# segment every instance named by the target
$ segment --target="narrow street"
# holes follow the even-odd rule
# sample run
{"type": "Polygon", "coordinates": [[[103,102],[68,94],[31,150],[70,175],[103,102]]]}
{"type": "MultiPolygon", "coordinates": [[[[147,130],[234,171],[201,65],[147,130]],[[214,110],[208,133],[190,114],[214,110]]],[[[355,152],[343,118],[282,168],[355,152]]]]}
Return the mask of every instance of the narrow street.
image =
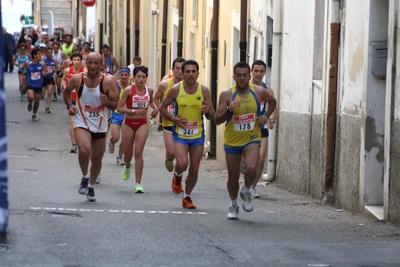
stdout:
{"type": "Polygon", "coordinates": [[[381,222],[362,214],[352,214],[329,205],[322,205],[319,200],[292,194],[273,185],[257,186],[262,198],[254,200],[254,212],[247,213],[240,209],[238,222],[226,220],[230,202],[226,187],[227,173],[224,162],[202,159],[199,180],[191,196],[198,208],[194,210],[186,210],[181,207],[182,195],[175,195],[171,190],[172,175],[164,168],[163,134],[157,130],[157,125],[151,125],[144,153],[144,172],[142,183],[145,194],[134,194],[134,175],[126,182],[121,179],[122,167],[115,164],[115,154],[105,153],[102,170],[102,182],[95,187],[97,202],[87,202],[86,197],[77,193],[81,177],[78,161],[78,154],[69,154],[68,115],[61,95],[56,102],[51,102],[51,114],[45,114],[45,100],[41,100],[37,122],[31,121],[31,114],[26,110],[27,100],[19,101],[18,76],[14,73],[5,73],[5,86],[7,97],[7,116],[9,191],[9,222],[7,239],[0,242],[0,266],[344,266],[400,266],[400,226],[381,222]]]}

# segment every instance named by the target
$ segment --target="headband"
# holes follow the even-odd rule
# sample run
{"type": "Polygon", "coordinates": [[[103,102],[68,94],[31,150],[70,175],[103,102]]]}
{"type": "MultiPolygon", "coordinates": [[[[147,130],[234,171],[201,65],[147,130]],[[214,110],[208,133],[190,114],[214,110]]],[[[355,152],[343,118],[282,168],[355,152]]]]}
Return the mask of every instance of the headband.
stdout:
{"type": "Polygon", "coordinates": [[[121,68],[119,71],[119,73],[126,73],[130,74],[130,70],[127,68],[121,68]]]}

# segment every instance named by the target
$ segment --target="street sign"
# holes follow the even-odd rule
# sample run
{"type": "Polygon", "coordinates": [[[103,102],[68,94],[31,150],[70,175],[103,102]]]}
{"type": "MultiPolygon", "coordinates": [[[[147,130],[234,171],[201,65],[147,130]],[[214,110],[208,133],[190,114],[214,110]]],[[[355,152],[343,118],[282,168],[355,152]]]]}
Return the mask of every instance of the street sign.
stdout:
{"type": "Polygon", "coordinates": [[[94,5],[96,1],[97,0],[81,0],[82,4],[86,6],[86,7],[90,7],[94,6],[94,5]]]}
{"type": "Polygon", "coordinates": [[[25,16],[24,23],[25,24],[34,24],[34,17],[32,16],[25,16]]]}

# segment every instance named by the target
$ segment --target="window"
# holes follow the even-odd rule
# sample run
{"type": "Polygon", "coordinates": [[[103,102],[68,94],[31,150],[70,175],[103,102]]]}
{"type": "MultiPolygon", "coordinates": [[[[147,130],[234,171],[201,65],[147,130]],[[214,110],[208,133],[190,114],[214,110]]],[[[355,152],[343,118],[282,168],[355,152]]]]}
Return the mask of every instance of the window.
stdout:
{"type": "Polygon", "coordinates": [[[198,1],[196,0],[192,0],[192,19],[193,25],[194,23],[197,27],[198,13],[198,1]]]}

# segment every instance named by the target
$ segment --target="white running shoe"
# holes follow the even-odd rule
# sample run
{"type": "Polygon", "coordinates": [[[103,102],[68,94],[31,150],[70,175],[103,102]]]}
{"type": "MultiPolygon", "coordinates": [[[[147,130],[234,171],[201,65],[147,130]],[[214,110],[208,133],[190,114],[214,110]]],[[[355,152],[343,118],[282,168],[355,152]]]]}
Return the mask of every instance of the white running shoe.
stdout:
{"type": "Polygon", "coordinates": [[[229,208],[229,212],[227,218],[229,220],[238,220],[239,208],[239,206],[230,206],[229,208]]]}

